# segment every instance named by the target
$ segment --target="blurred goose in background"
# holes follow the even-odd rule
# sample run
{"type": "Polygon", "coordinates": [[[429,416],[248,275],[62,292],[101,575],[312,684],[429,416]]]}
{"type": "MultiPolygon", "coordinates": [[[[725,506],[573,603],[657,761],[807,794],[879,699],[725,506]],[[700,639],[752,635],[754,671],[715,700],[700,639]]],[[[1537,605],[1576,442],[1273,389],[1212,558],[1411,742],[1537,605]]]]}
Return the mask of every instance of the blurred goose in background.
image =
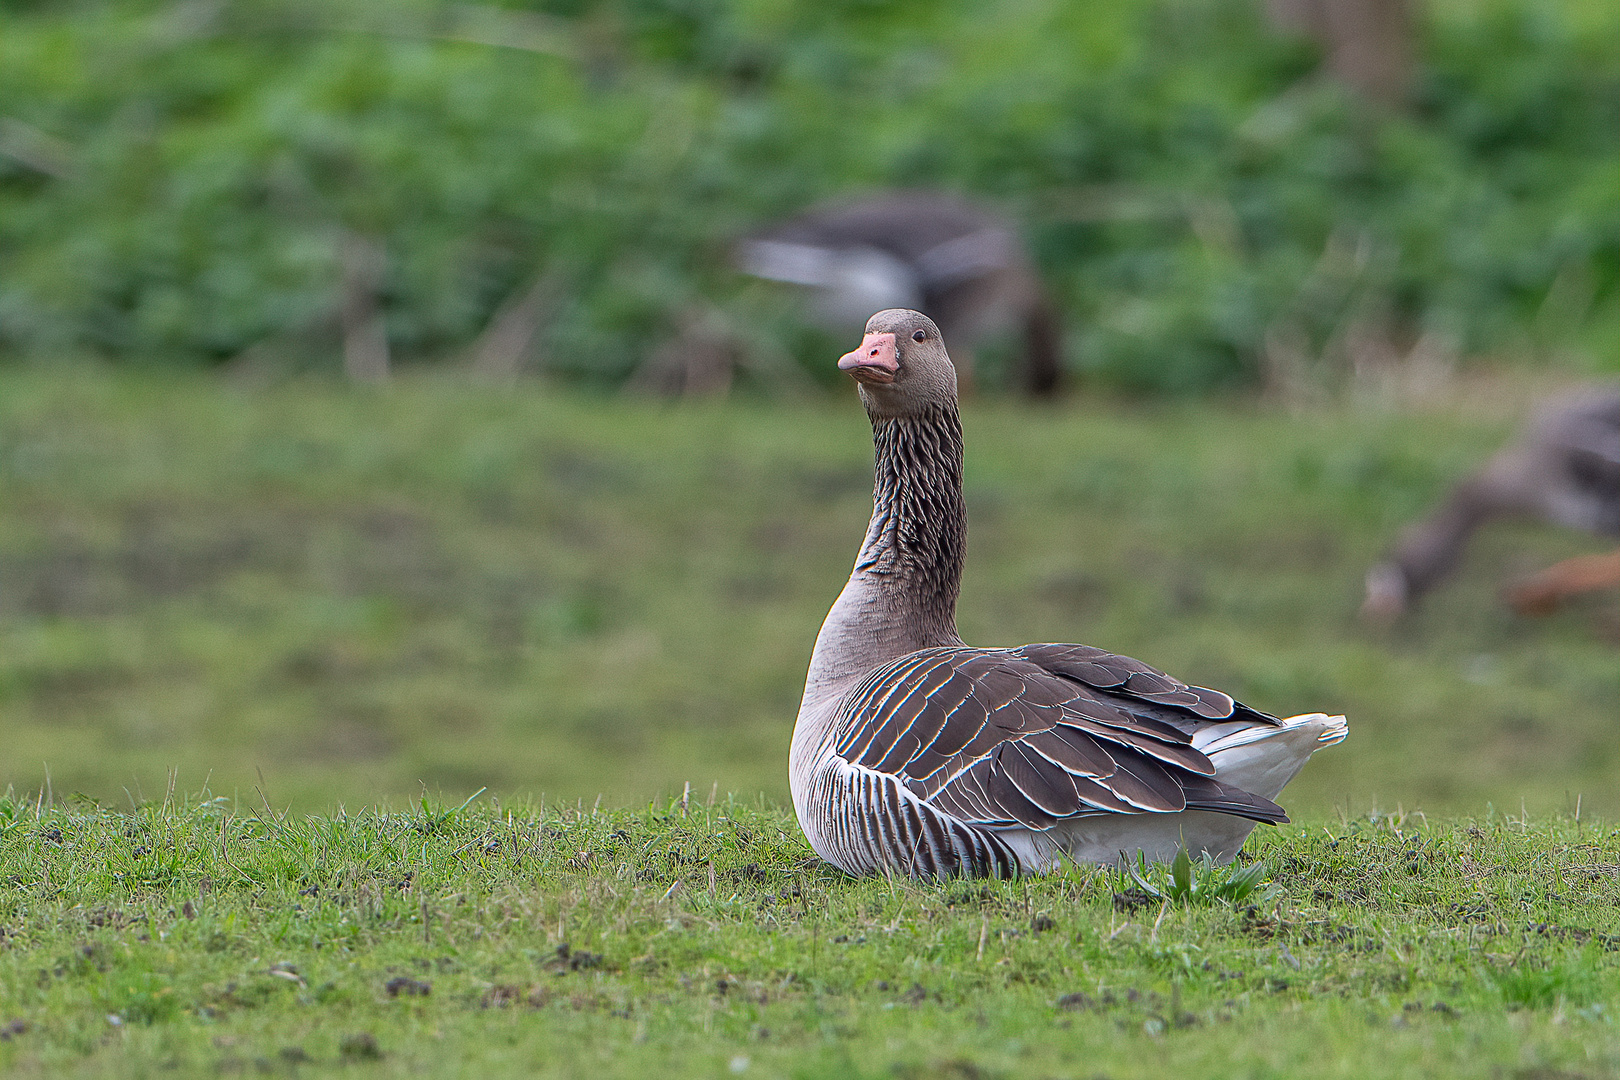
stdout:
{"type": "Polygon", "coordinates": [[[1007,876],[1053,869],[1065,858],[1105,863],[1138,853],[1163,862],[1183,848],[1224,861],[1234,856],[1256,823],[1288,820],[1274,799],[1316,750],[1346,736],[1345,718],[1316,713],[1283,720],[1248,708],[1222,692],[1191,686],[1132,659],[1083,645],[1041,644],[1009,649],[969,648],[957,633],[954,615],[967,538],[955,372],[935,322],[915,310],[888,310],[870,318],[862,345],[838,362],[856,381],[874,430],[876,473],[873,514],[852,574],[817,636],[792,742],[789,780],[798,819],[817,854],[851,874],[1007,876]]]}
{"type": "MultiPolygon", "coordinates": [[[[1456,486],[1434,513],[1405,530],[1390,557],[1368,571],[1363,615],[1380,621],[1397,617],[1455,569],[1473,532],[1494,518],[1534,518],[1601,536],[1620,536],[1620,384],[1592,384],[1548,400],[1531,419],[1518,439],[1493,456],[1485,466],[1456,486]]],[[[1611,555],[1570,560],[1509,592],[1510,597],[1525,614],[1548,610],[1567,594],[1620,583],[1620,560],[1611,555]]]]}
{"type": "Polygon", "coordinates": [[[804,286],[813,290],[813,308],[818,319],[837,332],[855,330],[874,309],[914,308],[927,314],[958,343],[957,369],[963,384],[972,382],[971,346],[997,328],[1016,323],[1024,334],[1024,357],[1018,385],[1031,396],[1049,395],[1056,389],[1061,373],[1061,324],[1013,225],[996,213],[959,197],[926,191],[901,191],[824,204],[745,238],[736,248],[739,268],[756,277],[804,286]]]}

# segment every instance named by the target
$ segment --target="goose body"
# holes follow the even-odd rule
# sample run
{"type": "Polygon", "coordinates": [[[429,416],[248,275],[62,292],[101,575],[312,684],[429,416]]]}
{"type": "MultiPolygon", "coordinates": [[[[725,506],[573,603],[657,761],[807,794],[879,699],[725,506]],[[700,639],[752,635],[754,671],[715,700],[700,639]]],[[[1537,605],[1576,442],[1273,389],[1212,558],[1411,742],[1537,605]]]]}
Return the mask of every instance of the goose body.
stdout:
{"type": "Polygon", "coordinates": [[[1066,859],[1106,863],[1141,852],[1153,860],[1170,860],[1179,848],[1230,860],[1256,823],[1288,820],[1274,799],[1315,750],[1345,737],[1345,718],[1316,713],[1283,720],[1248,708],[1219,691],[1187,685],[1139,661],[1080,644],[1038,644],[1009,649],[970,648],[955,631],[955,607],[965,547],[965,516],[961,488],[962,442],[952,366],[934,323],[916,311],[888,310],[871,317],[863,345],[839,362],[856,380],[873,425],[876,462],[873,515],[853,572],[821,628],[813,653],[790,752],[790,783],[798,819],[816,853],[851,874],[1006,876],[1050,870],[1066,859]]]}
{"type": "MultiPolygon", "coordinates": [[[[1456,568],[1474,531],[1491,520],[1507,518],[1535,519],[1605,537],[1620,537],[1620,383],[1590,384],[1552,398],[1539,408],[1517,439],[1493,455],[1482,468],[1459,484],[1431,515],[1407,528],[1389,558],[1368,571],[1363,614],[1383,621],[1401,615],[1456,568]]],[[[1612,570],[1593,579],[1597,585],[1614,583],[1612,570]]]]}
{"type": "Polygon", "coordinates": [[[1020,383],[1031,396],[1049,395],[1056,389],[1061,368],[1059,320],[1013,223],[989,208],[952,195],[926,191],[892,191],[825,203],[745,237],[735,250],[739,268],[753,276],[807,287],[813,311],[826,327],[845,333],[877,308],[918,308],[937,321],[958,345],[959,370],[965,381],[972,376],[972,343],[999,328],[1016,325],[1025,336],[1020,383]]]}

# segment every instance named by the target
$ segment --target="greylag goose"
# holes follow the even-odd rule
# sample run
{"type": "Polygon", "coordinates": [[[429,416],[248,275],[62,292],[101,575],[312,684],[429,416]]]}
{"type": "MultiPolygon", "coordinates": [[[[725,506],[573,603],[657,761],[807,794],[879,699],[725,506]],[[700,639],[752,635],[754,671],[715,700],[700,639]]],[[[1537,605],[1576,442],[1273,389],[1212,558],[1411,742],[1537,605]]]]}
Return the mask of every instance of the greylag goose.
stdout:
{"type": "Polygon", "coordinates": [[[1620,384],[1591,384],[1549,400],[1534,414],[1520,438],[1494,455],[1484,467],[1455,487],[1435,513],[1406,529],[1390,557],[1368,571],[1363,615],[1381,621],[1399,616],[1455,568],[1470,537],[1482,524],[1501,517],[1533,518],[1602,536],[1620,536],[1620,384]]]}
{"type": "Polygon", "coordinates": [[[790,784],[798,820],[817,854],[850,874],[1006,876],[1051,870],[1066,858],[1105,863],[1140,852],[1153,861],[1168,861],[1180,849],[1231,859],[1256,823],[1289,820],[1274,799],[1315,750],[1345,737],[1345,718],[1317,713],[1282,720],[1247,707],[1218,691],[1187,685],[1138,661],[1079,644],[1040,644],[1001,649],[968,647],[957,634],[955,611],[965,546],[961,435],[954,370],[936,324],[918,311],[893,309],[871,316],[861,346],[838,361],[854,379],[875,431],[874,511],[851,576],[818,633],[790,749],[790,784]]]}
{"type": "Polygon", "coordinates": [[[926,191],[895,191],[823,204],[745,238],[737,247],[737,263],[746,274],[812,288],[815,313],[824,324],[841,333],[853,330],[873,309],[914,306],[935,319],[957,344],[959,373],[964,382],[971,380],[973,354],[964,347],[1003,324],[1020,324],[1025,338],[1021,386],[1031,396],[1049,395],[1056,389],[1061,370],[1061,323],[1012,224],[991,210],[953,195],[926,191]]]}

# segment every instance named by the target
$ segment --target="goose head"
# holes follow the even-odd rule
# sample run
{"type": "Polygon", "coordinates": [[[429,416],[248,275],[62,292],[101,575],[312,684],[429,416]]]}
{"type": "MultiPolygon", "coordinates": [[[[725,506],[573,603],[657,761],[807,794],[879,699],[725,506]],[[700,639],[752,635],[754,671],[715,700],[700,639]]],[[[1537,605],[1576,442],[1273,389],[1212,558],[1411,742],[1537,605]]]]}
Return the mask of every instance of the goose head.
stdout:
{"type": "Polygon", "coordinates": [[[956,404],[956,373],[936,323],[918,311],[897,308],[880,311],[868,320],[861,346],[840,358],[837,366],[857,380],[859,394],[869,414],[875,418],[895,418],[925,415],[956,404]]]}

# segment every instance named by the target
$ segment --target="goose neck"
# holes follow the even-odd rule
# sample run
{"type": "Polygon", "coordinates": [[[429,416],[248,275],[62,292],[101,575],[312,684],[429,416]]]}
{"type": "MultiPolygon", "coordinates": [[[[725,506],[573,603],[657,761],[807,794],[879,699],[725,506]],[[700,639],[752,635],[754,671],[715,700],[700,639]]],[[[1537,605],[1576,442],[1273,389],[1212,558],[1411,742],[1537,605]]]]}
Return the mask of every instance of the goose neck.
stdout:
{"type": "Polygon", "coordinates": [[[851,683],[882,664],[918,649],[963,644],[955,625],[955,609],[965,553],[966,518],[962,492],[962,433],[955,406],[921,417],[873,418],[876,465],[873,514],[852,574],[823,625],[811,661],[801,715],[807,715],[845,691],[851,683]]]}
{"type": "Polygon", "coordinates": [[[954,406],[917,417],[873,418],[875,471],[873,516],[855,570],[884,591],[891,591],[908,600],[919,615],[948,624],[954,639],[954,614],[965,553],[966,517],[962,491],[962,430],[954,406]]]}

